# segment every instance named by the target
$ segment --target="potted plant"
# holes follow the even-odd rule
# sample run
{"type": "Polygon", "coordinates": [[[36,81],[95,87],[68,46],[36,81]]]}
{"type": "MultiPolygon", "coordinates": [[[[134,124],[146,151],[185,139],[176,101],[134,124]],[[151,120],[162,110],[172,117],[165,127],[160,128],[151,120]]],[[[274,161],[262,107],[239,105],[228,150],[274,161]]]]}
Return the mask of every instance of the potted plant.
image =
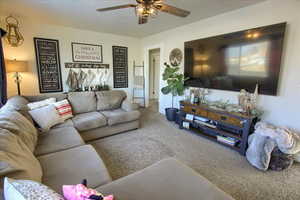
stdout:
{"type": "Polygon", "coordinates": [[[177,108],[174,108],[174,97],[176,96],[180,96],[184,95],[185,86],[184,85],[184,81],[188,79],[189,78],[184,78],[184,76],[183,74],[179,72],[179,67],[171,67],[169,64],[165,63],[164,64],[166,67],[163,74],[163,80],[167,82],[167,86],[163,87],[161,90],[162,93],[166,95],[169,94],[173,95],[172,96],[172,106],[171,108],[167,108],[165,109],[166,113],[166,116],[169,121],[175,121],[176,117],[176,112],[177,114],[178,110],[177,108]]]}

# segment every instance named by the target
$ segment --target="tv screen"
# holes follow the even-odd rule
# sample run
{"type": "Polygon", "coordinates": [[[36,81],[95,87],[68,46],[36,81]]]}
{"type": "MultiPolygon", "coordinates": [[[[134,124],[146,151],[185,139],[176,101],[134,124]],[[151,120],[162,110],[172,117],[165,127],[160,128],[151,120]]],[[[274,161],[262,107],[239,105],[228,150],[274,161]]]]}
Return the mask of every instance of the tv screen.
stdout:
{"type": "Polygon", "coordinates": [[[284,37],[286,27],[286,23],[281,23],[273,25],[256,28],[208,38],[185,42],[185,68],[184,70],[185,76],[189,78],[185,83],[186,86],[225,90],[238,91],[245,89],[250,92],[253,92],[257,83],[259,86],[259,93],[267,95],[277,95],[278,84],[279,78],[284,37]]]}

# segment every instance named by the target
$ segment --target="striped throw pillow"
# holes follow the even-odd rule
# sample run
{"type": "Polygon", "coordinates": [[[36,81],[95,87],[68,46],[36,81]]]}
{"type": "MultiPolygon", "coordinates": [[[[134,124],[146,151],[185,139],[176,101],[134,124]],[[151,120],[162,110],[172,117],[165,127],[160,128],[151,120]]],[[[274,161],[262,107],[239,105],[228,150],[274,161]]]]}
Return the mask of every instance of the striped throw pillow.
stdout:
{"type": "Polygon", "coordinates": [[[71,106],[68,100],[64,99],[66,100],[64,100],[54,103],[54,105],[56,108],[59,114],[63,120],[66,120],[73,117],[72,107],[71,106]]]}

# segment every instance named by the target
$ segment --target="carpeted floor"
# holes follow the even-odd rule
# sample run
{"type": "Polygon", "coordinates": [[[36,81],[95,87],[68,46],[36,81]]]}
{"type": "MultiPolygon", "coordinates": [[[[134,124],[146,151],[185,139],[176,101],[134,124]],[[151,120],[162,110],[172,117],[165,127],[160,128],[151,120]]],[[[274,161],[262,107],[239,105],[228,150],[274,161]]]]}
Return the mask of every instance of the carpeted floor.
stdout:
{"type": "Polygon", "coordinates": [[[300,199],[300,164],[294,164],[291,169],[281,172],[261,172],[250,166],[244,157],[234,151],[186,131],[178,129],[177,125],[166,121],[164,117],[158,113],[152,108],[143,111],[142,126],[140,129],[95,141],[92,143],[105,162],[114,180],[142,169],[166,157],[175,157],[198,172],[227,193],[231,195],[238,200],[252,200],[256,199],[271,200],[279,200],[288,199],[293,200],[300,199]]]}

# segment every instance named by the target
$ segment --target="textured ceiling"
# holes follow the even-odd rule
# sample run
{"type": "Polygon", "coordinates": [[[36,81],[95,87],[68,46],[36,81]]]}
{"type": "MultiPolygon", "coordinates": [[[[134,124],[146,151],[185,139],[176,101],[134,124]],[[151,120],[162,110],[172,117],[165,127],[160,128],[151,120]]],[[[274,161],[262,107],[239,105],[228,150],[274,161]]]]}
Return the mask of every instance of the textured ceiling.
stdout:
{"type": "Polygon", "coordinates": [[[265,0],[165,0],[166,3],[191,11],[192,14],[186,18],[181,18],[160,12],[157,17],[150,19],[149,23],[142,25],[138,25],[137,22],[138,21],[133,8],[125,9],[102,13],[96,12],[96,8],[106,7],[130,3],[135,3],[135,0],[0,0],[0,15],[7,15],[12,14],[15,16],[40,23],[52,24],[90,30],[138,37],[143,37],[170,29],[206,18],[244,7],[264,1],[265,0]]]}

